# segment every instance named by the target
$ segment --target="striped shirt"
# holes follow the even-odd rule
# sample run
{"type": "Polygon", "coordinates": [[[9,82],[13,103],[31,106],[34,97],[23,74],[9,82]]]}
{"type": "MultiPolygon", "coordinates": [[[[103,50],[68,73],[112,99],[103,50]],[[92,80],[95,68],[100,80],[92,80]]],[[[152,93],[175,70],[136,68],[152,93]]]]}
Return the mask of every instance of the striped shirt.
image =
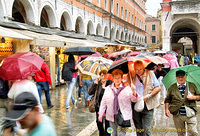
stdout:
{"type": "MultiPolygon", "coordinates": [[[[181,85],[177,83],[177,85],[182,97],[183,100],[184,98],[185,91],[186,83],[183,85],[181,85]]],[[[186,111],[184,103],[179,110],[180,115],[186,115],[186,111]]]]}

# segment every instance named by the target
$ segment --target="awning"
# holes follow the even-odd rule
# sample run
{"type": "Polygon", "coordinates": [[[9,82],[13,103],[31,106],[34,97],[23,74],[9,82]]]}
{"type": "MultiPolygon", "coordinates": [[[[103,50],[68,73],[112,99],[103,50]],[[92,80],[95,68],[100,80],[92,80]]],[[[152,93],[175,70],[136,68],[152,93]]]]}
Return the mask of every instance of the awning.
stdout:
{"type": "Polygon", "coordinates": [[[39,46],[57,47],[63,47],[65,43],[65,40],[63,39],[64,37],[59,36],[55,35],[51,35],[39,33],[34,32],[26,30],[20,30],[12,29],[15,31],[19,33],[23,33],[25,35],[33,38],[33,40],[30,44],[36,45],[39,46]]]}
{"type": "Polygon", "coordinates": [[[11,30],[12,29],[5,28],[0,26],[0,37],[6,37],[18,39],[33,40],[33,38],[29,37],[24,35],[11,30]]]}

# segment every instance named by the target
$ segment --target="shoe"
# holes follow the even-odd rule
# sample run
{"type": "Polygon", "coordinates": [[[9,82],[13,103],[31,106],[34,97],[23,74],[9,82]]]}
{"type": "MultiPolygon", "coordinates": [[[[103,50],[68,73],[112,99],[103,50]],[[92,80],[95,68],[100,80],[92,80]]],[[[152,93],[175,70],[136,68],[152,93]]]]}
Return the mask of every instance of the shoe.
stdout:
{"type": "Polygon", "coordinates": [[[75,100],[74,105],[76,105],[77,101],[78,100],[75,100]]]}
{"type": "Polygon", "coordinates": [[[50,109],[54,107],[54,105],[50,105],[52,106],[48,106],[48,109],[50,109]]]}
{"type": "Polygon", "coordinates": [[[89,105],[90,104],[86,104],[85,107],[88,107],[89,105]]]}
{"type": "Polygon", "coordinates": [[[66,109],[69,109],[70,107],[71,106],[67,106],[66,109]]]}

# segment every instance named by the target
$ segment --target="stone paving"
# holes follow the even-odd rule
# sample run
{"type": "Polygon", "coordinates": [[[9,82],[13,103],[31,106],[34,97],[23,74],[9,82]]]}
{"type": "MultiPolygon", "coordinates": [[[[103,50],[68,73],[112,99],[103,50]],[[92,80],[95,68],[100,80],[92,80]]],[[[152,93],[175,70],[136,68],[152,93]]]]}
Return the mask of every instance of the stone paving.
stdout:
{"type": "MultiPolygon", "coordinates": [[[[92,131],[88,129],[92,129],[90,128],[95,126],[96,130],[93,134],[90,135],[94,136],[98,136],[98,132],[96,126],[95,119],[95,115],[94,113],[90,113],[88,109],[84,107],[84,103],[81,102],[77,103],[77,106],[73,105],[72,103],[70,104],[71,108],[66,110],[65,105],[65,101],[67,97],[67,90],[65,85],[61,85],[63,86],[58,87],[57,86],[55,90],[51,90],[51,99],[54,106],[52,109],[47,109],[45,97],[43,93],[42,100],[42,104],[44,108],[45,112],[45,114],[49,115],[52,119],[55,125],[57,132],[58,136],[74,136],[78,135],[85,136],[89,136],[88,132],[92,132],[92,131]],[[79,133],[82,131],[84,131],[80,134],[79,133]],[[91,125],[88,127],[86,126],[91,125]]],[[[152,134],[154,136],[177,136],[176,132],[173,132],[174,126],[173,119],[172,121],[172,116],[169,118],[166,117],[164,111],[164,105],[160,105],[156,110],[154,115],[155,115],[153,123],[152,134]]],[[[131,126],[133,127],[126,130],[129,131],[126,135],[129,136],[136,136],[135,132],[134,131],[134,125],[131,126]]],[[[198,121],[198,130],[200,134],[200,116],[199,114],[197,115],[198,121]]]]}

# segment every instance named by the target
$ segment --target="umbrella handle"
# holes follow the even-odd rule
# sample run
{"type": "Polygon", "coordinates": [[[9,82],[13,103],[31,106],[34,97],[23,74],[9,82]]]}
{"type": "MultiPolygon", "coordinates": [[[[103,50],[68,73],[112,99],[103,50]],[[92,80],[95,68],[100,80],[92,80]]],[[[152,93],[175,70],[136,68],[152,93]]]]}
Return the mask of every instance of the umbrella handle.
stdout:
{"type": "Polygon", "coordinates": [[[133,83],[131,73],[129,72],[131,74],[128,74],[132,85],[133,83]]]}

